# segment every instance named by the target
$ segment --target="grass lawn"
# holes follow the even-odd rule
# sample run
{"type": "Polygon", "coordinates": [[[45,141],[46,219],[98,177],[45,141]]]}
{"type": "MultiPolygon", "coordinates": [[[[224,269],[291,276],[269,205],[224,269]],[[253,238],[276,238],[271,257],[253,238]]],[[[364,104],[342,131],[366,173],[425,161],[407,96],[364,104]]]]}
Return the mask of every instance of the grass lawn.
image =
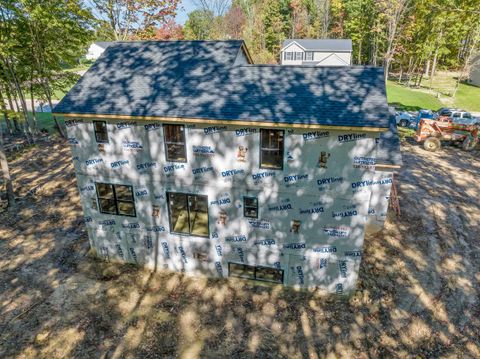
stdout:
{"type": "Polygon", "coordinates": [[[387,92],[389,104],[398,108],[403,108],[409,110],[417,110],[421,108],[436,110],[441,107],[453,107],[462,109],[472,112],[480,112],[480,87],[478,87],[464,83],[460,84],[456,94],[455,98],[451,97],[456,84],[456,79],[459,74],[455,72],[438,72],[433,79],[431,83],[428,77],[423,78],[420,89],[414,89],[403,86],[392,81],[388,81],[387,86],[387,92]]]}
{"type": "Polygon", "coordinates": [[[397,84],[391,81],[387,81],[387,96],[389,105],[399,108],[412,111],[422,109],[428,109],[437,110],[445,105],[432,95],[426,93],[418,90],[414,90],[397,84]]]}
{"type": "MultiPolygon", "coordinates": [[[[36,114],[37,122],[37,126],[39,130],[44,128],[48,130],[50,133],[54,133],[56,131],[55,128],[55,123],[53,119],[52,114],[49,112],[37,112],[36,114]]],[[[6,129],[6,125],[2,115],[0,122],[1,127],[2,125],[2,130],[5,131],[6,129]]],[[[57,117],[57,121],[58,120],[60,124],[63,124],[63,120],[61,117],[57,117]]],[[[29,113],[30,117],[32,114],[30,111],[29,113]]]]}
{"type": "Polygon", "coordinates": [[[461,83],[457,91],[455,99],[455,107],[463,109],[474,112],[480,112],[480,88],[472,85],[461,83]]]}

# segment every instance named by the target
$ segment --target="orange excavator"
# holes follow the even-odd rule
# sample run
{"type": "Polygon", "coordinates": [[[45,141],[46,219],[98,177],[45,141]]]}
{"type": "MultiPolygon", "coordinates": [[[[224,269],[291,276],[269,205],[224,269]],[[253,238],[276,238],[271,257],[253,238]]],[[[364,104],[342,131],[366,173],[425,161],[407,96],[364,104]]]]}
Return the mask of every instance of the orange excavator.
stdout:
{"type": "Polygon", "coordinates": [[[467,151],[474,149],[478,142],[479,126],[477,125],[471,125],[454,123],[451,118],[445,116],[441,116],[435,120],[433,119],[421,119],[414,139],[419,143],[423,142],[424,149],[433,152],[441,148],[441,141],[446,141],[460,143],[463,149],[467,151]]]}

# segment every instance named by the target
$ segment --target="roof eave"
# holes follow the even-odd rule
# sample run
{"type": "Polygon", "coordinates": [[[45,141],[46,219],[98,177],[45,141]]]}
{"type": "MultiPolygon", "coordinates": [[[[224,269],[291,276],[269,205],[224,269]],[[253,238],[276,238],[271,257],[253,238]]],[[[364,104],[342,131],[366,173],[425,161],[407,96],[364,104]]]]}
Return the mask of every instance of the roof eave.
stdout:
{"type": "Polygon", "coordinates": [[[324,130],[356,131],[373,132],[377,133],[387,131],[389,128],[380,127],[358,126],[330,125],[316,124],[288,123],[261,121],[237,120],[213,119],[197,118],[175,117],[147,116],[116,115],[108,114],[92,114],[72,113],[52,112],[53,115],[61,116],[71,118],[102,119],[119,120],[157,121],[174,123],[193,124],[231,125],[258,127],[283,128],[299,129],[324,130]]]}

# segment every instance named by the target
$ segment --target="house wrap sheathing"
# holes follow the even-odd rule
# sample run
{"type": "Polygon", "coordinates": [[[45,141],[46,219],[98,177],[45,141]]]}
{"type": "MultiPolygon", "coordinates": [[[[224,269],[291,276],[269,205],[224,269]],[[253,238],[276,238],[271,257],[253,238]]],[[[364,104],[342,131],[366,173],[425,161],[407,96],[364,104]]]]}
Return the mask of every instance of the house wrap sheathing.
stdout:
{"type": "Polygon", "coordinates": [[[56,113],[64,115],[91,247],[103,258],[209,277],[234,276],[305,288],[320,288],[339,294],[355,290],[369,211],[379,202],[371,194],[392,182],[389,176],[380,174],[376,154],[386,155],[382,146],[383,136],[391,131],[392,116],[387,107],[382,69],[368,67],[332,68],[253,65],[242,41],[177,41],[173,42],[129,42],[112,44],[55,109],[56,113]],[[182,161],[170,161],[169,125],[176,125],[180,135],[174,145],[182,150],[182,161]],[[268,160],[272,145],[264,142],[276,135],[274,167],[268,160]]]}

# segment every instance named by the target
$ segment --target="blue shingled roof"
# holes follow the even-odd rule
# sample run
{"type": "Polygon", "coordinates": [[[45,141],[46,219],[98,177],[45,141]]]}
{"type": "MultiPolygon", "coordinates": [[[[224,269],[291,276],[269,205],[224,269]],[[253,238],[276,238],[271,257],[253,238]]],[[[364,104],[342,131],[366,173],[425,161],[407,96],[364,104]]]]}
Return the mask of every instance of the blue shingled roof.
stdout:
{"type": "Polygon", "coordinates": [[[171,41],[119,42],[111,45],[54,109],[55,113],[143,116],[182,118],[196,118],[214,120],[238,120],[292,124],[306,124],[389,128],[389,117],[383,72],[383,68],[367,67],[321,67],[265,65],[233,65],[243,43],[238,40],[226,41],[171,41]]]}

